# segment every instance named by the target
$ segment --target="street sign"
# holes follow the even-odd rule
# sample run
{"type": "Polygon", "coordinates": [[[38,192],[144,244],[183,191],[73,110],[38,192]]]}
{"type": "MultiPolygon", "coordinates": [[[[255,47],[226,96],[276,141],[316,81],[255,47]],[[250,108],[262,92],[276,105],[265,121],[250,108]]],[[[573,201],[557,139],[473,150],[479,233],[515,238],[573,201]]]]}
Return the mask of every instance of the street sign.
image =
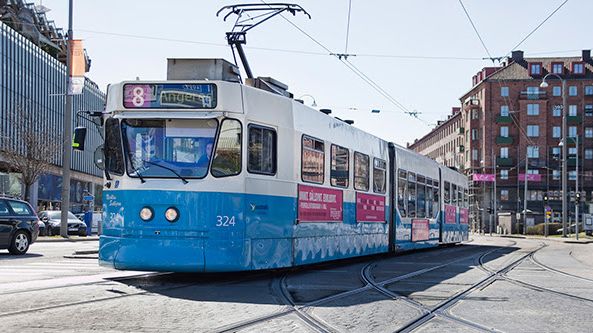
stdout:
{"type": "Polygon", "coordinates": [[[84,197],[83,195],[83,200],[86,201],[92,201],[94,200],[94,196],[90,195],[85,195],[84,197]]]}

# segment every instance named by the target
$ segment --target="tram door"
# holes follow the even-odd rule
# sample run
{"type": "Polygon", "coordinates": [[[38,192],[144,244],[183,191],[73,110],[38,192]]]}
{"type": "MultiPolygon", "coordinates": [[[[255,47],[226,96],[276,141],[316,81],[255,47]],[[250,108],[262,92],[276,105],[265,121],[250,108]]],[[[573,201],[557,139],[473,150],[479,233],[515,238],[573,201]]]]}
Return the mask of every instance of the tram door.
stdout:
{"type": "Polygon", "coordinates": [[[390,142],[388,145],[389,161],[389,185],[388,183],[389,189],[390,211],[388,224],[389,246],[389,252],[395,252],[395,241],[396,237],[395,232],[396,232],[395,223],[397,213],[396,198],[397,193],[396,186],[396,178],[397,180],[395,157],[395,149],[394,144],[390,142]]]}

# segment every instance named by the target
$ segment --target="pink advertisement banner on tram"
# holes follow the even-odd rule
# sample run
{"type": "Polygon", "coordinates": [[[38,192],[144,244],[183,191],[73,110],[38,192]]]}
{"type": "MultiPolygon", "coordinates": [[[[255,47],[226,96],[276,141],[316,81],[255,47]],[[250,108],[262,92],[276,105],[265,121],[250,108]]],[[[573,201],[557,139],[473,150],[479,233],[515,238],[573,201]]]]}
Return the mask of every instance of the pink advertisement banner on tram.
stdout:
{"type": "Polygon", "coordinates": [[[386,201],[384,196],[377,195],[373,195],[362,193],[356,193],[356,218],[357,222],[376,222],[385,223],[385,203],[386,201]]]}
{"type": "Polygon", "coordinates": [[[337,190],[325,188],[302,185],[298,185],[298,218],[299,222],[342,222],[343,218],[343,194],[341,190],[337,190]]]}
{"type": "Polygon", "coordinates": [[[413,219],[412,222],[412,242],[428,240],[429,238],[429,230],[430,228],[428,219],[413,219]]]}
{"type": "Polygon", "coordinates": [[[448,224],[455,224],[456,222],[456,206],[444,204],[445,212],[445,223],[448,224]]]}
{"type": "Polygon", "coordinates": [[[469,222],[469,210],[466,208],[460,208],[460,224],[468,224],[469,222]]]}

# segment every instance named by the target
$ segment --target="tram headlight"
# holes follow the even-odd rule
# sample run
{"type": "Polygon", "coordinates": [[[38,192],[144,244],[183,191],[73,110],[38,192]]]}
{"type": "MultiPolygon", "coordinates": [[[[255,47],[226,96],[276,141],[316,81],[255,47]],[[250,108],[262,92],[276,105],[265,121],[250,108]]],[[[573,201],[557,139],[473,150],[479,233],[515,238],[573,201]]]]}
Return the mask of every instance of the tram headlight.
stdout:
{"type": "Polygon", "coordinates": [[[169,207],[165,212],[165,218],[170,222],[175,222],[178,220],[179,216],[179,212],[176,208],[172,207],[169,207]]]}
{"type": "Polygon", "coordinates": [[[143,207],[140,212],[140,214],[139,214],[142,220],[147,221],[151,220],[153,216],[153,210],[149,207],[143,207]]]}

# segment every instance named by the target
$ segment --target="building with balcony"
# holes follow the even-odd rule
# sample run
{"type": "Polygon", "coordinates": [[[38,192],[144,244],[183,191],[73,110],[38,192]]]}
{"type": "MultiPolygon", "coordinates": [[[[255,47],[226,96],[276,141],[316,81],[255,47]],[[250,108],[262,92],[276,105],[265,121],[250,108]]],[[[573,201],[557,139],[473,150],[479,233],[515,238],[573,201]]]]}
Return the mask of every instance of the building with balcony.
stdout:
{"type": "MultiPolygon", "coordinates": [[[[562,90],[560,80],[551,76],[546,79],[549,88],[539,88],[543,77],[549,73],[558,74],[566,80],[567,86],[568,175],[571,214],[574,214],[575,180],[578,175],[582,201],[593,202],[593,61],[590,50],[583,50],[580,56],[571,57],[525,58],[523,51],[516,51],[499,67],[484,68],[472,78],[472,88],[461,97],[461,125],[465,130],[463,163],[460,168],[470,177],[474,174],[496,174],[496,194],[494,194],[494,184],[490,182],[475,182],[472,186],[472,215],[474,219],[488,220],[488,210],[494,208],[495,201],[498,212],[520,213],[524,208],[524,179],[528,178],[527,203],[527,226],[544,221],[544,194],[548,195],[555,220],[559,220],[561,212],[561,148],[559,144],[562,137],[562,90]],[[575,169],[577,155],[579,159],[579,170],[575,169]],[[577,154],[576,140],[580,141],[577,154]]],[[[427,154],[416,147],[421,147],[425,138],[431,137],[431,132],[415,142],[411,149],[427,154]]],[[[444,154],[456,152],[453,148],[449,148],[444,154]]]]}
{"type": "MultiPolygon", "coordinates": [[[[35,113],[36,129],[42,133],[46,132],[63,133],[63,122],[67,74],[65,62],[66,40],[62,30],[58,28],[42,13],[37,12],[34,6],[19,0],[0,2],[0,148],[6,147],[8,141],[21,142],[15,136],[16,113],[19,108],[29,108],[35,113]]],[[[95,194],[95,206],[100,207],[100,194],[102,186],[102,173],[93,163],[93,151],[101,142],[101,137],[95,127],[86,123],[88,129],[85,152],[74,152],[72,156],[71,203],[72,212],[82,211],[84,205],[83,198],[84,194],[95,194]]],[[[55,157],[48,157],[53,165],[32,187],[30,193],[30,201],[39,208],[54,209],[60,206],[62,181],[61,172],[62,150],[55,157]]],[[[96,84],[87,78],[82,95],[74,95],[73,102],[72,128],[86,121],[76,118],[76,112],[82,110],[100,111],[104,109],[105,95],[96,84]]],[[[23,188],[18,180],[19,171],[0,157],[0,195],[8,195],[24,197],[23,188]]],[[[91,63],[87,57],[87,66],[91,63]]]]}

